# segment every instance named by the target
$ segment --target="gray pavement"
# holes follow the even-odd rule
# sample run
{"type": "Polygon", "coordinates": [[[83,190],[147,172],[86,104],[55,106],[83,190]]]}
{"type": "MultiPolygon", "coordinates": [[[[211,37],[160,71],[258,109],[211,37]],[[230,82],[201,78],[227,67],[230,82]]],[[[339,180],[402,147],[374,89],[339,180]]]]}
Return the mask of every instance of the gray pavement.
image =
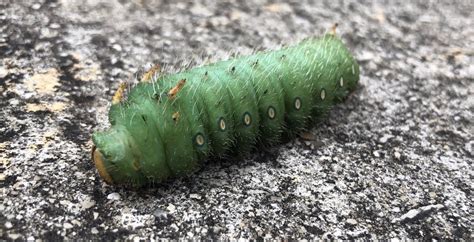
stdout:
{"type": "Polygon", "coordinates": [[[0,152],[1,170],[0,235],[2,239],[47,239],[84,238],[88,239],[139,238],[340,238],[461,238],[472,240],[473,225],[474,87],[474,1],[366,1],[362,2],[312,1],[293,1],[289,3],[271,3],[264,1],[138,1],[60,1],[0,1],[0,152]],[[202,64],[206,59],[219,60],[235,52],[249,53],[253,50],[270,49],[326,32],[335,22],[340,23],[337,32],[354,53],[361,66],[361,85],[346,102],[335,107],[327,120],[310,131],[316,140],[295,139],[267,150],[254,152],[249,158],[238,161],[210,161],[194,175],[164,183],[153,188],[134,191],[108,186],[101,181],[90,160],[90,133],[107,126],[106,113],[112,95],[121,81],[136,83],[135,77],[151,63],[160,63],[169,71],[202,64]]]}

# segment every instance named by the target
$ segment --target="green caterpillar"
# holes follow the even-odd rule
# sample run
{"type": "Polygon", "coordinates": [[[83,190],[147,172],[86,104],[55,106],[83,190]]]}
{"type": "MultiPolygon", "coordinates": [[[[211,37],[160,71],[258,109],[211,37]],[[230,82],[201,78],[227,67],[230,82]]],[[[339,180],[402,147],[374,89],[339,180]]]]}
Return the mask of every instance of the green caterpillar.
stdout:
{"type": "Polygon", "coordinates": [[[262,52],[198,67],[180,73],[155,76],[135,86],[130,92],[126,100],[121,100],[123,88],[117,92],[109,112],[111,128],[105,131],[94,133],[92,138],[95,145],[92,152],[93,159],[101,177],[109,184],[140,186],[160,182],[168,178],[188,174],[198,168],[200,162],[211,156],[223,156],[231,152],[246,153],[258,144],[271,145],[280,141],[283,133],[294,135],[309,127],[314,119],[319,118],[336,103],[342,101],[356,86],[359,79],[359,66],[343,43],[333,32],[320,38],[309,38],[296,45],[273,51],[262,52]]]}

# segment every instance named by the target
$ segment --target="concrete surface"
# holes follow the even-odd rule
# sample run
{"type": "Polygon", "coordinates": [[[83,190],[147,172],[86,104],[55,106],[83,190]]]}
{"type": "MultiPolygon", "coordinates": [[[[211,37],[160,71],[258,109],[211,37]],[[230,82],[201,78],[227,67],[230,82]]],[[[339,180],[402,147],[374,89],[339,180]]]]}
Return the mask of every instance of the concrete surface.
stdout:
{"type": "Polygon", "coordinates": [[[187,1],[81,1],[3,1],[0,5],[0,148],[2,192],[0,223],[1,239],[122,238],[355,238],[456,238],[473,239],[473,197],[474,27],[474,1],[394,1],[377,0],[361,2],[295,1],[288,3],[272,3],[264,1],[187,1]],[[328,120],[311,131],[317,140],[310,141],[299,138],[265,151],[256,152],[248,159],[241,161],[216,161],[206,164],[201,171],[189,177],[168,182],[150,190],[130,191],[105,185],[99,178],[90,160],[90,132],[106,126],[105,116],[111,96],[122,80],[132,82],[151,63],[159,63],[173,70],[202,63],[208,57],[215,61],[235,52],[247,53],[255,49],[277,48],[280,44],[292,43],[312,35],[321,35],[335,22],[339,23],[338,33],[353,51],[361,65],[361,85],[345,103],[334,108],[328,120]]]}

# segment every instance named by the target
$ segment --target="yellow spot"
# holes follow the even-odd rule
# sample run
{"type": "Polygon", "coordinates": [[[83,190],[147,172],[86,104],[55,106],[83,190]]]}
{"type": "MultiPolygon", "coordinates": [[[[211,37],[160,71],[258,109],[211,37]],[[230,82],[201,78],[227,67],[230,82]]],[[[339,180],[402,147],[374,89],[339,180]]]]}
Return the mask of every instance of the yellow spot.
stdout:
{"type": "Polygon", "coordinates": [[[26,111],[28,112],[47,111],[56,112],[60,112],[67,108],[67,104],[63,102],[55,102],[50,104],[48,103],[38,103],[40,104],[34,103],[27,103],[26,106],[26,111]]]}
{"type": "Polygon", "coordinates": [[[41,143],[45,146],[47,146],[49,143],[54,142],[54,138],[58,136],[58,130],[53,128],[43,133],[42,139],[41,143]]]}
{"type": "Polygon", "coordinates": [[[94,162],[100,176],[109,184],[113,184],[113,182],[112,178],[109,173],[108,173],[103,160],[103,156],[99,150],[94,146],[93,145],[92,152],[92,158],[94,162]]]}
{"type": "Polygon", "coordinates": [[[277,13],[291,13],[292,11],[292,9],[290,5],[286,3],[274,3],[265,6],[264,9],[270,12],[277,13]]]}
{"type": "Polygon", "coordinates": [[[46,70],[46,72],[42,73],[37,73],[35,74],[25,81],[26,86],[30,92],[36,92],[41,95],[53,94],[56,90],[56,86],[59,85],[59,74],[57,70],[53,68],[51,68],[46,70]]]}
{"type": "Polygon", "coordinates": [[[180,113],[178,112],[176,112],[172,114],[172,117],[173,121],[177,122],[178,121],[180,117],[180,113]]]}
{"type": "Polygon", "coordinates": [[[117,104],[121,102],[123,98],[124,92],[126,88],[126,84],[123,82],[121,83],[120,83],[119,87],[115,93],[112,99],[112,104],[117,104]]]}
{"type": "Polygon", "coordinates": [[[177,94],[183,87],[186,82],[186,79],[181,79],[177,84],[176,86],[169,90],[168,95],[170,99],[174,99],[177,94]]]}
{"type": "Polygon", "coordinates": [[[81,54],[77,52],[74,52],[70,54],[76,61],[72,67],[72,71],[74,74],[74,78],[78,80],[87,81],[97,80],[99,75],[101,74],[101,71],[100,64],[93,61],[93,60],[89,59],[85,59],[81,54]]]}
{"type": "Polygon", "coordinates": [[[7,142],[4,142],[0,143],[0,151],[4,151],[6,146],[7,146],[8,143],[7,142]]]}
{"type": "Polygon", "coordinates": [[[384,10],[379,7],[377,7],[373,10],[375,10],[375,14],[374,14],[373,18],[379,22],[381,24],[383,24],[385,21],[385,15],[384,10]]]}
{"type": "Polygon", "coordinates": [[[145,73],[143,75],[141,79],[142,82],[148,82],[152,81],[155,75],[161,71],[161,66],[159,64],[155,64],[145,73]]]}

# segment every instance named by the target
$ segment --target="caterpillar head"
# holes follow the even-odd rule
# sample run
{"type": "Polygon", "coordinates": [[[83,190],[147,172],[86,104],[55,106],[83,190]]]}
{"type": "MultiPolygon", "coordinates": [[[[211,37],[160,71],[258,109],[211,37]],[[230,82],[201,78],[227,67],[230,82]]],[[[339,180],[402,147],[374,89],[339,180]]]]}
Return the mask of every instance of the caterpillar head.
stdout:
{"type": "Polygon", "coordinates": [[[117,125],[106,131],[94,133],[92,138],[95,145],[92,150],[92,158],[100,176],[109,184],[128,184],[134,186],[141,186],[145,184],[146,180],[139,168],[137,157],[134,154],[134,150],[133,143],[130,139],[130,135],[125,127],[117,125]]]}

